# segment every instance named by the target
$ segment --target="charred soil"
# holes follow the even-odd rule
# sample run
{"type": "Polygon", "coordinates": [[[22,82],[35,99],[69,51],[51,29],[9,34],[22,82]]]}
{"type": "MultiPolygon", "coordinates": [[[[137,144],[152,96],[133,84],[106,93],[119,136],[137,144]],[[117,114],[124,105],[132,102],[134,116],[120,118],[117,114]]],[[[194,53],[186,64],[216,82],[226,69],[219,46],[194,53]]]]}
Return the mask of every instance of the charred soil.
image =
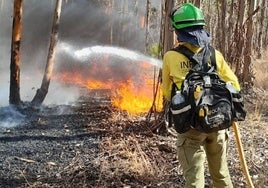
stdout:
{"type": "MultiPolygon", "coordinates": [[[[0,127],[0,187],[118,187],[183,187],[184,183],[179,163],[176,156],[176,137],[173,131],[168,131],[164,129],[152,129],[158,122],[153,120],[146,121],[146,114],[134,117],[125,112],[119,111],[111,107],[109,99],[105,98],[98,98],[89,95],[82,97],[77,105],[48,106],[36,109],[32,108],[25,108],[20,111],[24,119],[15,127],[4,126],[0,127]]],[[[240,123],[240,129],[247,162],[253,182],[256,187],[268,187],[267,174],[268,159],[267,122],[267,110],[257,111],[257,103],[251,102],[254,107],[249,113],[247,121],[240,123]]],[[[228,151],[229,155],[228,160],[231,176],[235,187],[246,187],[245,179],[242,172],[233,132],[230,129],[230,145],[228,151]]],[[[209,173],[206,169],[206,187],[211,187],[209,173]]],[[[263,100],[259,98],[259,104],[264,105],[263,100]]],[[[1,113],[0,118],[3,119],[6,114],[1,113]]]]}

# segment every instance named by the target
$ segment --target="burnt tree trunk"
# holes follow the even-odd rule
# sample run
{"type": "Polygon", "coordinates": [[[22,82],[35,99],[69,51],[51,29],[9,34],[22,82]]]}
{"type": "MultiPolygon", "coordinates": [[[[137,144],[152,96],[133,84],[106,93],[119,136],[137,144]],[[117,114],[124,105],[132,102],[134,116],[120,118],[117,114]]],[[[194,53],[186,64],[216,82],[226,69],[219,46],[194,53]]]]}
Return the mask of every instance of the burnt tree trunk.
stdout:
{"type": "Polygon", "coordinates": [[[10,90],[9,103],[14,105],[18,105],[21,103],[20,94],[20,45],[21,41],[22,21],[22,4],[23,0],[14,0],[14,5],[13,22],[12,35],[11,50],[11,54],[10,75],[10,90]]]}
{"type": "Polygon", "coordinates": [[[50,41],[50,44],[48,53],[47,62],[44,75],[41,86],[41,88],[37,90],[37,92],[31,103],[32,103],[33,106],[40,106],[44,100],[48,91],[49,86],[52,74],[54,64],[55,50],[56,45],[58,40],[58,32],[60,19],[61,9],[62,0],[57,0],[54,15],[52,30],[50,41]]]}

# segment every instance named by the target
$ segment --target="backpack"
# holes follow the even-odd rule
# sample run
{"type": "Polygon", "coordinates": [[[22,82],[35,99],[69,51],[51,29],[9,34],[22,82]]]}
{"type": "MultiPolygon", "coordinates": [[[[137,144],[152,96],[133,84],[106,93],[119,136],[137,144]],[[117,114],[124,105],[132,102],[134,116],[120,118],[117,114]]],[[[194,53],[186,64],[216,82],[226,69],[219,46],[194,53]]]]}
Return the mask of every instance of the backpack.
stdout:
{"type": "Polygon", "coordinates": [[[246,113],[244,109],[243,102],[241,95],[234,89],[232,85],[222,80],[219,76],[216,69],[215,49],[210,46],[203,48],[199,53],[195,54],[185,46],[181,45],[171,50],[176,51],[184,55],[193,63],[193,67],[188,73],[185,78],[179,91],[175,83],[173,83],[171,97],[170,111],[171,111],[173,123],[177,132],[182,133],[186,132],[191,128],[207,133],[229,128],[232,124],[232,122],[237,120],[242,121],[245,119],[246,113]]]}

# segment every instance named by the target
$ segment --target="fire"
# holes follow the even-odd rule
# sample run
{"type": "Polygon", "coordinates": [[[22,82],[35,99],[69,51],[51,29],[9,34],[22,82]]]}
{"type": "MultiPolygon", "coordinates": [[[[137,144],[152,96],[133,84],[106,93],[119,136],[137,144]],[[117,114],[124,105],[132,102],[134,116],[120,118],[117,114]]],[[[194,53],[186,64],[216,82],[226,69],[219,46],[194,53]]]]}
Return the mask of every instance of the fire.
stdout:
{"type": "MultiPolygon", "coordinates": [[[[136,87],[134,86],[134,82],[131,80],[127,80],[127,82],[125,83],[120,83],[119,88],[115,90],[115,95],[112,99],[112,105],[119,108],[120,109],[128,111],[131,114],[138,114],[146,112],[149,110],[152,104],[152,100],[153,92],[152,87],[143,85],[142,86],[141,88],[140,86],[136,87]]],[[[161,105],[158,105],[157,108],[159,110],[161,109],[161,105]]]]}
{"type": "MultiPolygon", "coordinates": [[[[96,81],[89,79],[86,81],[86,87],[89,89],[111,89],[111,84],[104,83],[100,81],[94,80],[96,81]]],[[[110,82],[108,79],[108,83],[110,83],[110,82]]]]}
{"type": "MultiPolygon", "coordinates": [[[[137,115],[143,113],[147,113],[150,109],[153,103],[154,85],[154,79],[152,75],[153,68],[145,62],[140,62],[139,66],[141,70],[139,74],[134,76],[130,76],[125,80],[120,80],[113,78],[109,78],[104,81],[99,79],[94,79],[88,76],[83,75],[80,71],[66,72],[58,74],[53,78],[65,83],[77,85],[86,88],[90,90],[96,90],[107,89],[111,91],[110,94],[111,102],[112,106],[129,113],[133,115],[137,115]]],[[[156,103],[156,108],[159,112],[162,108],[162,103],[161,90],[159,89],[157,98],[156,103]]],[[[107,69],[102,69],[108,74],[109,70],[107,69]]],[[[87,74],[92,76],[92,73],[87,74]]]]}

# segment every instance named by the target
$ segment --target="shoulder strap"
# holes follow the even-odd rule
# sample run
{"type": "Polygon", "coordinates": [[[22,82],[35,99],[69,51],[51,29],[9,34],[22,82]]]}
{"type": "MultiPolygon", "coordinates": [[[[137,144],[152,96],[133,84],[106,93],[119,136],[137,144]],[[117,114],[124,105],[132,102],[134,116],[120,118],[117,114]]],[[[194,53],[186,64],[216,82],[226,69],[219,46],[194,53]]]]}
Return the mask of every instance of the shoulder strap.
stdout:
{"type": "Polygon", "coordinates": [[[209,44],[209,48],[211,53],[210,60],[211,58],[211,65],[214,66],[214,69],[217,70],[216,57],[215,53],[215,49],[211,46],[209,44]]]}
{"type": "Polygon", "coordinates": [[[177,46],[176,48],[174,48],[170,50],[178,52],[184,55],[192,62],[196,64],[198,64],[198,61],[195,59],[193,57],[195,53],[193,52],[188,48],[182,45],[177,46]]]}
{"type": "MultiPolygon", "coordinates": [[[[202,62],[199,61],[194,57],[195,53],[191,51],[191,50],[186,47],[182,45],[180,45],[175,48],[174,48],[170,50],[178,52],[186,56],[190,61],[196,65],[196,64],[201,65],[202,62]]],[[[215,49],[211,46],[209,44],[209,49],[211,53],[210,52],[210,57],[211,65],[214,66],[214,70],[217,70],[216,61],[215,53],[215,49]]],[[[198,53],[202,53],[203,50],[202,50],[198,53]]]]}
{"type": "Polygon", "coordinates": [[[176,84],[173,82],[172,84],[171,97],[172,97],[177,93],[175,92],[179,90],[176,84]]]}

